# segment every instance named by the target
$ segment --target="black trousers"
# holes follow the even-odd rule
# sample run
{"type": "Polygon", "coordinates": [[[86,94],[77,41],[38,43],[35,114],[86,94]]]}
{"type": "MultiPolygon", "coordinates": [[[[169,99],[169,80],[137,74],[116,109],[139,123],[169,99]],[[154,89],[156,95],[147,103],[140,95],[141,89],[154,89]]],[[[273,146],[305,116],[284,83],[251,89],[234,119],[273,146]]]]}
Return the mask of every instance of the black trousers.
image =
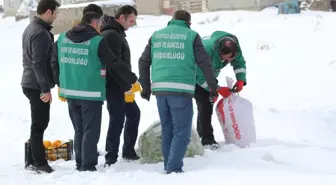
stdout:
{"type": "Polygon", "coordinates": [[[102,115],[102,111],[103,101],[92,101],[73,99],[67,99],[69,113],[74,129],[75,133],[74,138],[74,148],[76,161],[76,165],[78,169],[87,170],[93,170],[98,163],[97,146],[100,138],[102,115]]]}
{"type": "Polygon", "coordinates": [[[28,163],[33,165],[37,167],[40,166],[47,164],[44,145],[43,144],[43,140],[44,132],[48,126],[49,121],[50,117],[50,104],[48,103],[44,103],[40,98],[41,91],[39,90],[31,89],[27,88],[23,88],[23,92],[28,99],[30,103],[31,115],[31,126],[29,144],[31,153],[31,157],[32,158],[28,159],[28,163]]]}
{"type": "Polygon", "coordinates": [[[206,139],[209,140],[214,140],[213,129],[211,122],[211,118],[213,113],[213,106],[210,101],[209,98],[209,92],[198,85],[196,85],[195,94],[194,96],[196,101],[198,113],[197,118],[197,131],[199,135],[202,140],[206,139]]]}
{"type": "Polygon", "coordinates": [[[109,114],[109,126],[107,134],[106,143],[106,149],[107,153],[105,156],[106,162],[112,164],[117,161],[118,155],[120,142],[120,138],[123,128],[124,130],[124,143],[122,149],[122,157],[128,158],[132,158],[136,155],[134,147],[135,147],[136,141],[138,134],[138,130],[140,119],[140,109],[135,101],[131,103],[126,103],[124,99],[124,92],[119,89],[108,87],[106,96],[107,102],[107,107],[109,114]],[[126,121],[124,120],[126,116],[126,121]]]}

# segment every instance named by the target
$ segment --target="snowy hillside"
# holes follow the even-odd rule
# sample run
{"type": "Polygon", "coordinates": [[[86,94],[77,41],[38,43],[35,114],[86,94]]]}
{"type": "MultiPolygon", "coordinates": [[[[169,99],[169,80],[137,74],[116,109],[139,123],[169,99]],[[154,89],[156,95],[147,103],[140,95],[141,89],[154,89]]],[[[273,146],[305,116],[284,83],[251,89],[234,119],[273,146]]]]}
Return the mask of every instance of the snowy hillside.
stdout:
{"type": "MultiPolygon", "coordinates": [[[[239,149],[234,146],[225,146],[219,151],[206,150],[205,156],[185,159],[185,174],[162,175],[162,164],[144,165],[136,163],[128,163],[121,161],[109,168],[103,168],[104,157],[100,158],[97,173],[74,171],[75,162],[57,161],[50,164],[57,171],[52,174],[37,176],[24,171],[24,153],[23,146],[29,135],[30,123],[29,103],[23,95],[20,84],[22,70],[21,35],[29,20],[14,22],[14,18],[0,19],[0,62],[1,66],[0,71],[0,146],[1,150],[0,185],[59,185],[90,185],[96,184],[125,185],[203,185],[207,184],[218,185],[334,185],[336,181],[336,100],[334,96],[336,92],[336,50],[335,24],[336,14],[330,13],[304,11],[299,15],[277,15],[277,10],[272,8],[259,12],[234,11],[193,14],[191,27],[205,37],[217,29],[229,31],[237,35],[241,44],[247,63],[247,86],[239,95],[250,100],[255,106],[255,117],[257,133],[257,143],[249,148],[239,149]]],[[[132,55],[133,70],[138,73],[137,61],[153,31],[166,26],[169,16],[140,16],[137,22],[138,26],[126,32],[132,55]]],[[[66,140],[73,138],[73,129],[68,115],[67,104],[57,101],[56,88],[53,92],[54,99],[51,109],[51,121],[45,135],[45,139],[53,140],[58,139],[66,140]]],[[[149,103],[143,100],[137,94],[137,101],[142,111],[140,126],[140,133],[158,118],[155,97],[149,103]]],[[[108,120],[106,108],[103,114],[103,122],[99,150],[104,151],[108,120]]],[[[214,113],[213,120],[216,139],[221,142],[225,141],[220,126],[214,113]]],[[[233,70],[228,66],[220,75],[219,81],[224,85],[226,75],[233,77],[233,70]]],[[[195,118],[197,112],[195,104],[195,118]]]]}

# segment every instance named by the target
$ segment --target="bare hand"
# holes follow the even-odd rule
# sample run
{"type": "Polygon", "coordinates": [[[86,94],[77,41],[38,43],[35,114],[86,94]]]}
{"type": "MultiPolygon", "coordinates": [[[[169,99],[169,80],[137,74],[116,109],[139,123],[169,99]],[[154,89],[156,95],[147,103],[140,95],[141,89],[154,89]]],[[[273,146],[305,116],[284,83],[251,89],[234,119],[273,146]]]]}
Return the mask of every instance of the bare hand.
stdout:
{"type": "Polygon", "coordinates": [[[49,93],[43,93],[41,97],[40,98],[44,103],[48,103],[47,102],[51,103],[52,101],[52,97],[51,92],[47,92],[49,93]]]}

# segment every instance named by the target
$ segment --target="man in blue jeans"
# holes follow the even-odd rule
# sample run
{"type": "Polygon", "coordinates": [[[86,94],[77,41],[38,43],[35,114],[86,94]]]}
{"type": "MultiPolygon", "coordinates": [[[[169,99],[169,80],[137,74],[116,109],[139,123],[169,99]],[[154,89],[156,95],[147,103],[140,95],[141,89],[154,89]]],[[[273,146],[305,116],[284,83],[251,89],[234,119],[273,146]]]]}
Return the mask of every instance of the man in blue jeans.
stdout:
{"type": "Polygon", "coordinates": [[[187,147],[190,141],[192,125],[193,110],[192,99],[194,94],[196,82],[196,65],[200,66],[204,74],[206,80],[210,88],[210,93],[209,98],[214,99],[218,96],[217,87],[217,83],[213,71],[211,67],[210,60],[204,48],[200,37],[198,33],[190,29],[191,14],[186,11],[180,10],[174,13],[173,18],[169,23],[167,27],[157,31],[152,35],[143,53],[139,60],[139,81],[143,88],[141,96],[149,101],[151,92],[156,96],[158,109],[162,128],[162,150],[164,161],[164,169],[167,174],[174,172],[178,173],[182,172],[183,162],[187,147]],[[152,73],[150,76],[150,67],[151,66],[152,73]]]}

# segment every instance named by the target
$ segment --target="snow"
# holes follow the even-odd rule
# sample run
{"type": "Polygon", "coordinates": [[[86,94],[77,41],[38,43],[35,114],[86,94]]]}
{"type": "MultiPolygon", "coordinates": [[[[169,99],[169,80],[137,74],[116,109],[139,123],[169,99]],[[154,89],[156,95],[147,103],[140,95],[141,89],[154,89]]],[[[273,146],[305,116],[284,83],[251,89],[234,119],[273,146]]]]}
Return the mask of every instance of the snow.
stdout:
{"type": "MultiPolygon", "coordinates": [[[[335,54],[336,42],[334,21],[336,13],[305,11],[297,15],[277,15],[277,9],[271,8],[259,12],[237,11],[229,11],[193,14],[191,27],[205,37],[217,29],[222,29],[236,34],[241,44],[247,63],[247,85],[239,95],[253,102],[257,134],[257,142],[249,148],[240,149],[228,144],[218,151],[205,150],[205,156],[185,159],[184,174],[163,175],[163,163],[146,165],[121,161],[109,168],[103,168],[104,157],[99,158],[98,173],[74,171],[75,161],[58,161],[50,163],[56,172],[38,176],[30,174],[23,169],[24,161],[24,153],[23,146],[29,135],[30,121],[29,103],[23,94],[20,85],[22,70],[21,35],[29,20],[15,22],[13,17],[0,19],[0,53],[2,66],[0,70],[0,145],[1,151],[0,184],[13,185],[48,184],[59,185],[90,184],[137,185],[205,184],[220,185],[308,185],[313,184],[334,185],[336,178],[336,98],[334,98],[336,77],[336,58],[335,54]],[[218,21],[205,21],[218,19],[218,21]]],[[[127,31],[127,37],[132,53],[133,70],[138,73],[137,62],[152,32],[165,26],[170,17],[166,16],[139,16],[138,26],[127,31]]],[[[73,129],[68,114],[67,105],[57,100],[56,89],[54,89],[50,123],[45,133],[45,139],[53,140],[57,139],[66,140],[73,138],[73,129]]],[[[142,111],[139,135],[158,118],[155,97],[149,102],[142,100],[137,93],[137,101],[142,111]]],[[[104,107],[101,137],[98,147],[100,151],[104,151],[108,120],[105,103],[104,107]]],[[[222,143],[224,138],[215,113],[213,123],[216,139],[222,143]]],[[[233,77],[233,69],[229,66],[220,73],[219,81],[224,85],[226,75],[233,77]]],[[[197,110],[195,105],[194,118],[195,123],[197,110]]]]}
{"type": "Polygon", "coordinates": [[[105,1],[107,0],[103,1],[105,0],[101,1],[96,1],[85,3],[72,4],[64,5],[63,5],[59,8],[65,8],[65,9],[69,8],[84,7],[90,4],[96,4],[100,6],[105,6],[122,5],[133,5],[135,4],[133,0],[113,0],[105,1]]]}
{"type": "Polygon", "coordinates": [[[23,0],[18,10],[17,11],[16,16],[20,16],[24,17],[29,16],[29,12],[36,9],[37,7],[37,2],[34,0],[23,0]]]}

